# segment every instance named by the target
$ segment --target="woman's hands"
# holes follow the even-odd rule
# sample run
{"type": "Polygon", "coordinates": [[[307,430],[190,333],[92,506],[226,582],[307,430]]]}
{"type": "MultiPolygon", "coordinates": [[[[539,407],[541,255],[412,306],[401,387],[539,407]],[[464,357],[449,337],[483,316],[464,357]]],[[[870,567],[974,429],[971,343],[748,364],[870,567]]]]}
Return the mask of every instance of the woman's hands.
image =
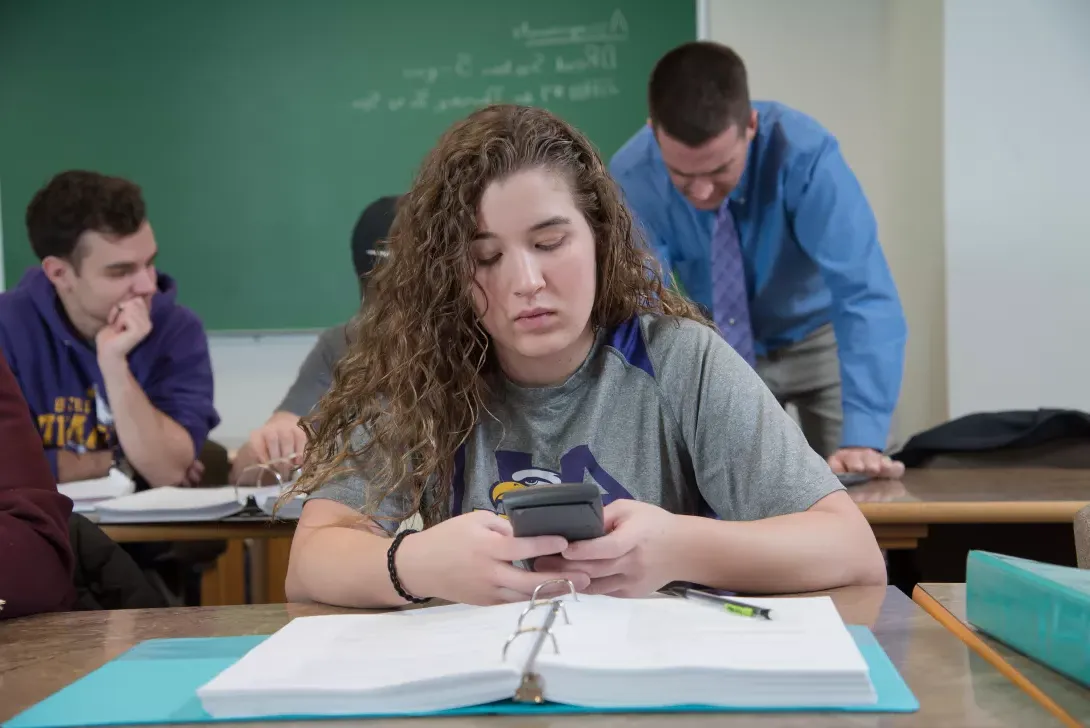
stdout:
{"type": "Polygon", "coordinates": [[[681,555],[677,546],[677,533],[680,521],[679,517],[654,505],[626,499],[613,501],[603,509],[606,535],[600,538],[572,543],[561,554],[540,558],[535,563],[536,570],[549,572],[582,573],[590,578],[589,587],[580,590],[589,593],[629,597],[647,596],[674,580],[681,555]]]}
{"type": "MultiPolygon", "coordinates": [[[[555,561],[555,569],[545,569],[540,558],[536,563],[536,571],[527,571],[511,563],[562,552],[569,547],[568,542],[560,536],[516,538],[507,520],[491,512],[475,511],[451,519],[419,533],[406,536],[396,553],[395,562],[399,580],[406,591],[417,597],[434,597],[449,601],[478,605],[485,605],[528,600],[539,585],[552,579],[570,580],[577,591],[586,591],[591,582],[589,575],[562,559],[555,561]]],[[[557,585],[547,591],[550,595],[567,591],[566,587],[557,585]]]]}

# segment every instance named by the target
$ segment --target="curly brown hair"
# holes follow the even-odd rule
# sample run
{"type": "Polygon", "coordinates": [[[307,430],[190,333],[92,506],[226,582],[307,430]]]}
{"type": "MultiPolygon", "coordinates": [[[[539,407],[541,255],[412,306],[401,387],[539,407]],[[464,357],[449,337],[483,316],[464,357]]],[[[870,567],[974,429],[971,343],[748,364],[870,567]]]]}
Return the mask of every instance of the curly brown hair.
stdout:
{"type": "Polygon", "coordinates": [[[127,180],[90,171],[70,170],[56,175],[35,194],[27,209],[26,224],[32,248],[40,260],[51,256],[69,260],[78,268],[82,255],[78,243],[82,234],[91,231],[110,235],[127,236],[136,233],[146,219],[146,208],[140,187],[127,180]]]}
{"type": "Polygon", "coordinates": [[[591,142],[568,124],[544,109],[498,104],[479,110],[449,128],[426,158],[409,193],[401,200],[389,240],[390,256],[375,268],[361,314],[354,320],[350,348],[335,368],[332,387],[303,425],[309,434],[304,466],[292,493],[309,493],[334,476],[355,469],[367,483],[365,515],[372,515],[387,495],[408,496],[409,514],[419,511],[428,526],[447,518],[455,454],[472,432],[501,376],[487,336],[474,310],[473,295],[475,264],[468,247],[477,233],[479,204],[487,186],[525,169],[545,168],[565,178],[593,233],[596,244],[596,289],[590,321],[595,328],[613,327],[640,313],[659,313],[708,322],[693,304],[663,286],[659,267],[637,232],[619,191],[591,142]]]}

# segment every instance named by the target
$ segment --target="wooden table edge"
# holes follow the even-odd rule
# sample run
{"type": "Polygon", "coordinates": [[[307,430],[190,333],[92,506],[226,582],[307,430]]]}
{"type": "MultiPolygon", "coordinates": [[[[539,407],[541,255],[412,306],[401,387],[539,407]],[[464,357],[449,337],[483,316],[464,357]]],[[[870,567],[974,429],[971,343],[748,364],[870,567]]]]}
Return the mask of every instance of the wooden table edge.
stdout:
{"type": "Polygon", "coordinates": [[[1000,501],[900,502],[864,502],[856,503],[871,525],[896,524],[983,523],[1072,523],[1078,510],[1089,505],[1090,501],[1000,501]]]}
{"type": "Polygon", "coordinates": [[[912,598],[914,602],[966,645],[1052,714],[1065,725],[1071,728],[1082,728],[1083,724],[1072,716],[983,640],[920,585],[916,585],[913,590],[912,598]]]}
{"type": "Polygon", "coordinates": [[[291,536],[297,525],[295,521],[238,522],[216,521],[207,522],[175,522],[120,524],[99,524],[101,529],[113,540],[117,543],[159,541],[221,540],[242,539],[265,539],[291,536]]]}
{"type": "MultiPolygon", "coordinates": [[[[925,527],[930,524],[953,523],[1071,523],[1079,509],[1090,505],[1090,501],[1022,501],[864,502],[856,503],[871,525],[899,525],[925,527]]],[[[234,522],[177,522],[173,523],[99,524],[116,541],[148,540],[145,535],[151,533],[154,540],[196,540],[225,538],[215,530],[226,527],[230,528],[231,537],[250,538],[266,538],[287,535],[296,527],[294,521],[244,523],[234,522]],[[170,535],[164,537],[163,532],[169,530],[170,535]]]]}

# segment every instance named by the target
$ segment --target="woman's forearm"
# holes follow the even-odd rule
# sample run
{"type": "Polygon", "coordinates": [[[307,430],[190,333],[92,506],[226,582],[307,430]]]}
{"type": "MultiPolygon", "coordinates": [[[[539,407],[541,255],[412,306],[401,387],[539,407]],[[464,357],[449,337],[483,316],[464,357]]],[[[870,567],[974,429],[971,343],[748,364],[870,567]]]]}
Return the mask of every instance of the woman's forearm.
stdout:
{"type": "Polygon", "coordinates": [[[735,591],[758,593],[789,593],[821,590],[850,585],[886,584],[886,574],[883,558],[870,528],[862,514],[813,509],[805,512],[748,522],[727,522],[698,517],[678,516],[686,520],[679,529],[679,572],[677,579],[735,591]]]}
{"type": "Polygon", "coordinates": [[[407,603],[398,596],[390,581],[386,556],[391,541],[372,532],[341,526],[330,525],[309,528],[297,533],[293,541],[285,588],[288,600],[295,602],[318,602],[339,606],[359,608],[379,608],[403,606],[407,603]]]}

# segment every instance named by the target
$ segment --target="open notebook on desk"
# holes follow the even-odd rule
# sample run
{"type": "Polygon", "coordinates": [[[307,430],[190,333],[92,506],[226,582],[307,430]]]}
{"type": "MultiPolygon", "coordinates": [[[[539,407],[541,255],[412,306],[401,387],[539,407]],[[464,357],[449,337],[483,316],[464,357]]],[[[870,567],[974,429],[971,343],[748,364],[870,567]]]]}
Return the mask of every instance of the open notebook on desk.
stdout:
{"type": "MultiPolygon", "coordinates": [[[[227,486],[202,488],[160,487],[96,503],[94,510],[102,524],[199,522],[221,520],[245,513],[250,497],[257,509],[252,515],[270,517],[274,515],[274,508],[282,492],[279,485],[267,486],[227,486]]],[[[296,497],[285,503],[275,514],[278,519],[298,519],[301,514],[303,499],[296,497]]]]}
{"type": "Polygon", "coordinates": [[[747,600],[776,608],[773,621],[735,616],[693,601],[667,598],[633,600],[583,595],[564,599],[547,635],[532,631],[520,634],[504,649],[521,618],[523,627],[541,627],[554,608],[551,602],[528,611],[526,603],[477,608],[454,606],[378,615],[346,615],[297,618],[196,691],[206,712],[216,718],[253,718],[294,715],[340,716],[429,713],[525,696],[529,677],[543,700],[591,709],[645,710],[688,705],[760,708],[869,706],[878,701],[866,660],[828,597],[747,600]]]}

